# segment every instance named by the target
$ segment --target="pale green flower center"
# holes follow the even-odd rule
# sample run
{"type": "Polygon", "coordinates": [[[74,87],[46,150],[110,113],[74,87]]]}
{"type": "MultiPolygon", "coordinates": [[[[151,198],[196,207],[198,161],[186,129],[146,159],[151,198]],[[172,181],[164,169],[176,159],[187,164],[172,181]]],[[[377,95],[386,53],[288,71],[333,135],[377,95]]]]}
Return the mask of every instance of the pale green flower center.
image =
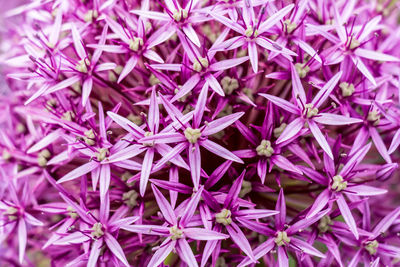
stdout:
{"type": "Polygon", "coordinates": [[[374,127],[375,126],[378,125],[380,121],[380,117],[381,117],[379,113],[375,110],[371,111],[368,114],[367,120],[371,122],[373,122],[374,127]]]}
{"type": "Polygon", "coordinates": [[[245,30],[245,33],[246,37],[257,37],[258,35],[258,30],[253,28],[254,27],[250,26],[245,30]]]}
{"type": "Polygon", "coordinates": [[[345,97],[351,96],[354,93],[355,89],[354,85],[351,82],[350,84],[346,82],[341,82],[343,83],[340,83],[339,87],[340,87],[342,91],[342,95],[345,97]]]}
{"type": "Polygon", "coordinates": [[[67,207],[68,215],[69,216],[73,219],[76,219],[78,216],[77,212],[70,206],[67,207]]]}
{"type": "Polygon", "coordinates": [[[286,231],[279,231],[278,230],[277,235],[274,240],[277,245],[278,246],[282,246],[289,243],[290,242],[290,238],[287,235],[286,231]]]}
{"type": "Polygon", "coordinates": [[[293,22],[290,21],[290,19],[288,19],[284,21],[284,23],[286,27],[287,33],[289,33],[289,34],[293,32],[297,27],[297,24],[293,22]]]}
{"type": "Polygon", "coordinates": [[[232,92],[238,88],[239,88],[239,84],[237,80],[237,79],[226,76],[221,80],[222,89],[223,87],[224,92],[228,95],[232,94],[232,92]]]}
{"type": "Polygon", "coordinates": [[[197,140],[201,137],[201,133],[200,129],[194,129],[190,127],[189,126],[186,130],[185,128],[184,134],[188,141],[193,144],[197,142],[197,140]]]}
{"type": "Polygon", "coordinates": [[[365,246],[365,248],[369,253],[371,255],[375,255],[377,252],[378,246],[379,248],[379,242],[378,244],[377,240],[372,240],[374,241],[367,242],[365,246]]]}
{"type": "Polygon", "coordinates": [[[102,161],[108,156],[109,152],[107,148],[101,148],[101,150],[100,148],[96,154],[97,159],[98,161],[102,161]]]}
{"type": "Polygon", "coordinates": [[[169,228],[170,234],[171,234],[171,238],[172,240],[176,240],[182,238],[183,236],[183,231],[176,226],[173,226],[169,228]]]}
{"type": "Polygon", "coordinates": [[[309,71],[310,71],[310,67],[305,65],[305,63],[297,63],[294,65],[297,72],[300,78],[302,78],[306,77],[309,71]]]}
{"type": "Polygon", "coordinates": [[[18,209],[17,209],[13,207],[9,207],[5,213],[6,214],[8,215],[8,219],[11,221],[16,220],[17,218],[18,209]]]}
{"type": "Polygon", "coordinates": [[[131,190],[129,191],[124,193],[122,197],[122,199],[126,205],[127,205],[132,208],[133,206],[134,208],[137,204],[137,199],[139,195],[138,194],[135,190],[131,190]]]}
{"type": "Polygon", "coordinates": [[[305,116],[306,114],[307,118],[310,118],[318,114],[319,110],[312,105],[314,104],[305,104],[305,116]]]}
{"type": "Polygon", "coordinates": [[[97,10],[88,10],[86,14],[85,13],[84,18],[85,22],[91,22],[98,17],[98,13],[97,10]]]}
{"type": "Polygon", "coordinates": [[[42,167],[46,166],[49,158],[50,158],[51,154],[49,150],[45,149],[41,151],[38,155],[37,161],[39,166],[42,167]]]}
{"type": "Polygon", "coordinates": [[[281,125],[273,130],[274,136],[276,138],[278,138],[282,133],[285,129],[287,125],[286,123],[282,123],[281,125]]]}
{"type": "Polygon", "coordinates": [[[134,37],[133,39],[130,39],[129,44],[129,48],[133,51],[138,51],[141,45],[142,47],[143,43],[143,39],[138,37],[134,37]]]}
{"type": "Polygon", "coordinates": [[[87,73],[88,71],[87,65],[88,66],[90,65],[90,61],[86,58],[81,60],[80,60],[76,66],[76,70],[83,73],[87,73]]]}
{"type": "Polygon", "coordinates": [[[208,68],[209,64],[209,63],[207,58],[199,58],[199,61],[194,62],[193,65],[193,69],[198,72],[202,71],[204,67],[205,68],[208,68]]]}
{"type": "Polygon", "coordinates": [[[252,191],[252,186],[251,182],[247,181],[244,180],[242,183],[241,189],[239,195],[240,198],[244,197],[244,196],[252,191]]]}
{"type": "Polygon", "coordinates": [[[98,222],[94,224],[92,228],[92,232],[91,235],[95,238],[99,238],[103,236],[104,234],[103,230],[102,229],[102,224],[99,222],[98,222]]]}
{"type": "Polygon", "coordinates": [[[324,216],[324,218],[323,216],[319,222],[318,227],[318,228],[321,233],[325,233],[326,232],[330,229],[330,225],[332,224],[332,221],[329,216],[324,216]]]}
{"type": "Polygon", "coordinates": [[[95,144],[94,138],[95,140],[95,135],[92,129],[89,130],[85,131],[84,134],[85,135],[84,140],[86,144],[91,146],[95,144]]]}
{"type": "Polygon", "coordinates": [[[259,146],[257,146],[256,150],[258,155],[261,156],[271,157],[274,152],[274,149],[272,148],[271,143],[269,140],[262,140],[259,146]]]}
{"type": "Polygon", "coordinates": [[[2,153],[2,156],[3,160],[7,160],[6,161],[10,159],[12,155],[11,154],[8,150],[4,149],[2,153]]]}
{"type": "Polygon", "coordinates": [[[186,19],[188,16],[188,11],[184,9],[180,10],[178,10],[173,13],[173,18],[176,22],[180,22],[182,19],[186,19]]]}
{"type": "MultiPolygon", "coordinates": [[[[145,137],[153,136],[153,133],[148,131],[147,130],[144,134],[145,137]]],[[[153,141],[152,143],[143,143],[144,146],[153,146],[154,145],[153,141]]]]}
{"type": "Polygon", "coordinates": [[[215,214],[216,222],[225,225],[225,226],[230,224],[232,223],[231,212],[230,210],[226,209],[222,209],[220,213],[215,214]]]}
{"type": "Polygon", "coordinates": [[[341,175],[336,175],[332,178],[333,180],[332,187],[331,185],[332,190],[334,190],[338,192],[343,190],[347,188],[347,183],[343,178],[341,175]]]}
{"type": "Polygon", "coordinates": [[[353,36],[352,38],[351,36],[351,39],[349,47],[350,49],[354,49],[360,46],[360,44],[361,44],[359,40],[353,36]]]}

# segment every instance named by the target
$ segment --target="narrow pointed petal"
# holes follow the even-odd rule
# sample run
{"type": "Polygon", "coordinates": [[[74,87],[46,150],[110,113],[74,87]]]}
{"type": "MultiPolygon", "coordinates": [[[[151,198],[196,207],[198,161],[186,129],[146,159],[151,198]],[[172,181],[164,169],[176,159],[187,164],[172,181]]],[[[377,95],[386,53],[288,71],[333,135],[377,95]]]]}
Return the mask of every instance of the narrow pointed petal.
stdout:
{"type": "Polygon", "coordinates": [[[375,86],[377,85],[375,80],[372,74],[371,73],[359,57],[353,56],[351,58],[354,64],[365,77],[375,86]]]}
{"type": "Polygon", "coordinates": [[[140,179],[140,195],[143,196],[144,196],[149,178],[151,171],[153,163],[154,153],[154,149],[148,149],[143,160],[142,167],[142,169],[140,179]]]}
{"type": "Polygon", "coordinates": [[[55,130],[46,136],[30,148],[27,152],[28,154],[36,152],[43,149],[58,139],[61,135],[62,131],[60,130],[55,130]]]}
{"type": "Polygon", "coordinates": [[[190,24],[187,25],[182,27],[182,29],[185,34],[189,39],[191,41],[198,47],[200,47],[201,46],[200,41],[198,37],[196,32],[190,24]]]}
{"type": "Polygon", "coordinates": [[[163,195],[156,187],[157,186],[152,185],[152,187],[156,200],[161,212],[166,220],[172,225],[176,225],[177,221],[175,213],[170,204],[163,195]]]}
{"type": "Polygon", "coordinates": [[[198,84],[200,80],[200,75],[198,74],[194,74],[196,75],[192,75],[184,84],[180,89],[178,92],[170,101],[172,103],[178,99],[184,96],[188,93],[198,84]]]}
{"type": "Polygon", "coordinates": [[[330,193],[328,189],[325,189],[325,190],[321,192],[315,200],[309,211],[306,216],[307,220],[308,219],[314,216],[324,208],[330,199],[330,193]]]}
{"type": "Polygon", "coordinates": [[[202,192],[203,192],[203,187],[200,187],[200,188],[194,195],[190,200],[188,204],[187,204],[180,221],[180,223],[182,226],[186,226],[190,221],[194,214],[197,209],[198,204],[200,200],[202,192]]]}
{"type": "Polygon", "coordinates": [[[318,143],[321,147],[328,155],[331,159],[333,159],[333,155],[330,147],[328,143],[323,134],[316,123],[312,120],[308,120],[309,128],[318,143]]]}
{"type": "Polygon", "coordinates": [[[149,267],[157,267],[163,262],[176,246],[176,240],[172,240],[169,238],[163,242],[154,254],[149,263],[148,264],[149,267]]]}
{"type": "Polygon", "coordinates": [[[18,221],[18,234],[19,252],[19,260],[20,264],[22,264],[24,260],[26,246],[27,240],[27,232],[25,220],[21,219],[18,221]]]}
{"type": "Polygon", "coordinates": [[[177,241],[178,246],[181,253],[180,255],[184,260],[189,267],[197,267],[198,265],[198,264],[194,255],[192,249],[186,239],[182,238],[177,241]]]}
{"type": "Polygon", "coordinates": [[[257,73],[258,69],[258,56],[256,43],[252,42],[249,42],[248,45],[248,51],[250,60],[254,73],[257,73]]]}
{"type": "Polygon", "coordinates": [[[301,251],[312,256],[320,257],[321,258],[325,258],[325,255],[323,254],[308,243],[297,238],[292,237],[290,241],[290,244],[294,245],[296,247],[300,248],[301,251]]]}
{"type": "Polygon", "coordinates": [[[115,256],[126,266],[130,266],[121,247],[118,242],[111,234],[107,233],[105,233],[105,241],[107,245],[107,246],[113,254],[115,256]]]}
{"type": "Polygon", "coordinates": [[[380,135],[375,127],[369,127],[369,132],[374,143],[376,148],[381,156],[382,156],[387,163],[392,163],[392,161],[388,152],[385,144],[382,139],[381,135],[380,135]]]}
{"type": "MultiPolygon", "coordinates": [[[[64,80],[49,88],[46,92],[46,94],[53,93],[60,90],[68,87],[71,86],[81,80],[82,79],[78,76],[73,76],[64,80]]],[[[33,101],[34,100],[30,100],[29,102],[33,101]]]]}
{"type": "Polygon", "coordinates": [[[85,106],[87,102],[93,87],[93,80],[91,76],[88,76],[84,81],[82,87],[82,105],[85,106]]]}
{"type": "Polygon", "coordinates": [[[272,95],[260,93],[259,95],[263,96],[264,97],[276,105],[280,107],[285,110],[294,114],[299,114],[300,112],[298,108],[296,106],[289,102],[279,97],[272,95]]]}
{"type": "Polygon", "coordinates": [[[294,65],[291,62],[290,64],[292,81],[292,90],[293,96],[301,108],[302,104],[307,103],[305,92],[299,76],[296,70],[294,65]]]}
{"type": "Polygon", "coordinates": [[[245,34],[245,29],[237,23],[236,23],[229,19],[225,17],[214,12],[211,12],[210,15],[215,18],[215,19],[229,28],[243,35],[245,34]]]}
{"type": "Polygon", "coordinates": [[[280,189],[279,195],[277,201],[275,209],[280,212],[278,213],[280,214],[275,215],[276,227],[282,228],[284,226],[286,219],[286,205],[285,198],[283,190],[284,189],[280,189]]]}
{"type": "Polygon", "coordinates": [[[236,112],[238,113],[231,114],[221,118],[214,120],[208,124],[202,134],[205,135],[211,135],[221,131],[234,123],[244,115],[244,112],[236,112]]]}
{"type": "Polygon", "coordinates": [[[361,48],[357,48],[354,52],[357,56],[362,57],[368,59],[379,61],[387,61],[396,62],[400,61],[400,59],[394,56],[371,50],[369,50],[361,48]]]}
{"type": "Polygon", "coordinates": [[[342,75],[342,72],[340,71],[334,75],[323,87],[317,94],[314,98],[312,102],[312,103],[315,108],[319,108],[325,101],[329,96],[339,81],[342,75]]]}
{"type": "Polygon", "coordinates": [[[97,262],[101,251],[101,247],[103,242],[102,243],[102,239],[98,239],[94,241],[91,248],[89,257],[87,265],[87,267],[95,267],[97,266],[97,262]]]}
{"type": "Polygon", "coordinates": [[[214,91],[219,95],[221,96],[225,96],[225,94],[220,84],[216,78],[211,74],[210,74],[206,76],[206,81],[207,83],[211,88],[214,91]]]}
{"type": "Polygon", "coordinates": [[[110,166],[109,164],[103,164],[105,165],[101,165],[100,175],[99,179],[100,191],[100,199],[103,201],[109,189],[111,177],[110,166]]]}
{"type": "Polygon", "coordinates": [[[313,118],[313,120],[319,123],[327,125],[347,125],[357,123],[361,123],[364,121],[362,120],[357,118],[353,118],[341,115],[329,113],[318,113],[318,115],[313,118]]]}
{"type": "Polygon", "coordinates": [[[278,144],[282,143],[292,138],[298,134],[303,127],[305,122],[303,118],[296,118],[286,126],[286,127],[276,142],[278,144]]]}
{"type": "Polygon", "coordinates": [[[278,245],[277,250],[278,266],[281,267],[289,267],[289,261],[288,256],[284,247],[283,246],[279,246],[278,245]]]}
{"type": "Polygon", "coordinates": [[[347,203],[343,196],[344,195],[339,194],[337,200],[337,204],[342,215],[344,220],[349,227],[350,230],[356,238],[358,241],[359,235],[357,228],[356,223],[347,203]]]}
{"type": "Polygon", "coordinates": [[[231,160],[239,163],[243,163],[243,161],[231,152],[225,148],[214,142],[207,139],[201,142],[201,146],[202,146],[209,151],[219,156],[228,160],[231,160]]]}
{"type": "Polygon", "coordinates": [[[86,53],[82,43],[80,35],[75,25],[76,24],[72,24],[71,26],[71,30],[73,39],[74,47],[77,53],[81,60],[86,58],[86,53]]]}
{"type": "Polygon", "coordinates": [[[136,65],[138,61],[138,59],[135,55],[131,57],[130,57],[127,62],[126,62],[124,67],[117,81],[117,83],[119,83],[133,70],[136,65]]]}
{"type": "Polygon", "coordinates": [[[196,144],[190,144],[189,146],[188,153],[190,170],[194,188],[196,191],[198,189],[200,181],[201,169],[201,160],[200,147],[197,142],[196,144]]]}
{"type": "Polygon", "coordinates": [[[209,68],[210,70],[215,71],[225,70],[230,69],[243,63],[249,59],[248,55],[243,57],[241,57],[233,59],[222,60],[212,64],[209,68]]]}
{"type": "Polygon", "coordinates": [[[284,18],[294,7],[295,5],[293,4],[291,4],[281,9],[277,12],[272,15],[266,20],[262,23],[260,25],[258,29],[259,33],[259,34],[263,33],[268,30],[275,25],[278,24],[280,20],[284,18]]]}
{"type": "Polygon", "coordinates": [[[388,192],[386,189],[383,189],[365,185],[356,185],[354,186],[350,186],[345,189],[345,192],[351,194],[362,196],[373,196],[380,195],[384,194],[388,192]]]}
{"type": "Polygon", "coordinates": [[[153,89],[152,91],[149,108],[148,121],[149,126],[152,132],[154,133],[158,132],[158,128],[160,117],[159,110],[159,106],[157,100],[156,91],[153,89]]]}
{"type": "Polygon", "coordinates": [[[397,219],[400,215],[400,207],[397,208],[385,216],[374,228],[372,232],[375,238],[379,236],[381,234],[386,232],[389,228],[397,219]]]}
{"type": "Polygon", "coordinates": [[[60,180],[57,181],[57,183],[61,183],[75,179],[83,175],[88,173],[98,167],[99,167],[99,163],[94,161],[91,161],[77,168],[63,176],[60,180]]]}
{"type": "Polygon", "coordinates": [[[223,234],[219,232],[214,231],[200,228],[185,228],[184,231],[186,237],[196,240],[218,240],[225,239],[229,238],[229,236],[225,234],[223,234]]]}
{"type": "Polygon", "coordinates": [[[226,226],[226,228],[230,236],[233,241],[253,262],[257,262],[254,256],[249,242],[244,234],[238,226],[233,222],[232,223],[226,226]]]}
{"type": "Polygon", "coordinates": [[[143,137],[145,133],[145,131],[134,123],[123,117],[113,112],[108,111],[107,114],[110,118],[124,129],[129,132],[133,134],[137,139],[139,139],[143,137]]]}

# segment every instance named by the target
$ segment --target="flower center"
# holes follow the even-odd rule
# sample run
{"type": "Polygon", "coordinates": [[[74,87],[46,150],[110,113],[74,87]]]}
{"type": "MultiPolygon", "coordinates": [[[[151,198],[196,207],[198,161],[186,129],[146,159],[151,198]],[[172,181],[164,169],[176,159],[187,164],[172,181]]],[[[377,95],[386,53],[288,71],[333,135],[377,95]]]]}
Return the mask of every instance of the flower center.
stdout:
{"type": "Polygon", "coordinates": [[[103,230],[102,229],[102,224],[99,222],[98,222],[94,224],[92,228],[92,232],[91,235],[96,238],[99,238],[103,236],[104,234],[103,230]]]}
{"type": "Polygon", "coordinates": [[[134,37],[133,39],[130,39],[129,44],[129,48],[133,51],[138,51],[141,45],[142,47],[143,43],[143,39],[138,37],[134,37]]]}
{"type": "Polygon", "coordinates": [[[45,149],[43,150],[38,154],[38,159],[37,157],[38,163],[38,165],[41,167],[45,167],[47,164],[48,160],[51,156],[51,154],[49,150],[45,149]]]}
{"type": "Polygon", "coordinates": [[[234,78],[230,78],[232,77],[225,76],[221,81],[222,89],[223,87],[224,92],[228,95],[232,94],[232,92],[238,88],[239,88],[239,84],[237,80],[234,78]]]}
{"type": "Polygon", "coordinates": [[[254,27],[250,26],[246,29],[245,33],[246,37],[251,38],[249,37],[254,37],[254,38],[258,36],[258,31],[257,29],[253,29],[253,28],[254,27]]]}
{"type": "Polygon", "coordinates": [[[78,216],[77,212],[70,206],[67,207],[68,214],[67,212],[68,216],[69,216],[73,219],[76,219],[78,216]]]}
{"type": "Polygon", "coordinates": [[[222,209],[220,213],[215,214],[216,222],[225,225],[225,226],[230,224],[232,223],[231,212],[230,210],[226,209],[222,209]]]}
{"type": "Polygon", "coordinates": [[[378,244],[377,240],[372,240],[374,241],[370,241],[366,243],[365,248],[369,253],[371,255],[375,255],[377,251],[378,246],[379,248],[379,242],[378,244]]]}
{"type": "Polygon", "coordinates": [[[125,192],[122,197],[122,199],[126,205],[128,205],[130,207],[135,207],[137,204],[137,199],[139,195],[138,194],[135,190],[130,190],[132,191],[125,192]]]}
{"type": "Polygon", "coordinates": [[[18,209],[17,209],[13,207],[9,207],[5,213],[6,214],[7,214],[9,220],[12,221],[17,219],[18,218],[17,213],[18,213],[18,209]]]}
{"type": "Polygon", "coordinates": [[[326,232],[330,229],[330,225],[332,224],[332,221],[329,216],[324,216],[324,218],[323,216],[319,222],[318,227],[318,228],[321,233],[325,233],[326,232]]]}
{"type": "Polygon", "coordinates": [[[279,231],[278,230],[277,235],[274,241],[275,241],[275,242],[278,246],[282,246],[289,243],[290,242],[290,238],[287,235],[286,231],[279,231]]]}
{"type": "Polygon", "coordinates": [[[346,44],[348,44],[350,49],[352,50],[360,46],[360,41],[356,38],[353,36],[351,38],[350,36],[348,43],[346,44]]]}
{"type": "Polygon", "coordinates": [[[209,64],[208,59],[206,58],[199,58],[199,61],[194,62],[193,65],[193,69],[198,72],[202,71],[203,69],[208,68],[209,64]]]}
{"type": "Polygon", "coordinates": [[[346,82],[341,82],[343,83],[340,83],[339,87],[340,87],[342,91],[342,95],[345,97],[351,96],[354,93],[355,89],[354,85],[351,82],[350,84],[346,82]]]}
{"type": "Polygon", "coordinates": [[[184,134],[188,141],[193,144],[197,142],[197,140],[201,137],[201,133],[200,129],[194,129],[190,127],[188,127],[184,132],[184,134]]]}
{"type": "Polygon", "coordinates": [[[101,148],[101,150],[100,148],[96,154],[97,159],[98,161],[102,161],[108,156],[109,152],[107,148],[101,148]]]}
{"type": "MultiPolygon", "coordinates": [[[[144,135],[146,137],[152,136],[154,134],[152,132],[148,131],[146,131],[144,135]]],[[[154,142],[150,143],[143,143],[143,146],[150,146],[150,147],[154,145],[154,142]]]]}
{"type": "Polygon", "coordinates": [[[95,140],[94,142],[95,137],[94,133],[92,129],[85,131],[84,134],[85,135],[84,140],[86,144],[91,146],[95,144],[95,140]]]}
{"type": "Polygon", "coordinates": [[[85,23],[86,22],[91,22],[98,17],[98,13],[97,10],[89,10],[84,16],[85,23]]]}
{"type": "Polygon", "coordinates": [[[274,149],[272,148],[271,143],[269,140],[262,140],[260,145],[256,148],[257,153],[259,156],[263,156],[270,157],[274,153],[274,149]]]}
{"type": "Polygon", "coordinates": [[[289,34],[293,32],[297,27],[297,24],[293,22],[290,21],[290,19],[288,19],[284,21],[284,23],[286,27],[287,33],[289,33],[289,34]]]}
{"type": "Polygon", "coordinates": [[[79,61],[78,62],[78,63],[75,68],[76,68],[76,70],[82,73],[87,73],[88,71],[88,67],[90,64],[90,63],[89,59],[85,58],[86,59],[83,59],[79,61]]]}
{"type": "Polygon", "coordinates": [[[305,65],[305,63],[297,63],[294,65],[297,72],[300,78],[302,78],[306,77],[309,71],[310,71],[310,67],[305,65]]]}
{"type": "Polygon", "coordinates": [[[180,22],[182,20],[186,19],[188,16],[188,11],[184,9],[180,9],[182,10],[178,10],[173,13],[173,18],[176,22],[180,22]]]}
{"type": "Polygon", "coordinates": [[[251,182],[243,180],[241,188],[239,195],[239,197],[243,198],[244,196],[252,191],[252,186],[251,182]]]}
{"type": "Polygon", "coordinates": [[[331,187],[332,189],[333,190],[337,192],[341,191],[347,188],[347,183],[343,178],[341,175],[336,175],[332,178],[333,180],[333,182],[331,187]]]}
{"type": "Polygon", "coordinates": [[[282,133],[285,129],[287,125],[286,123],[282,123],[281,125],[273,130],[274,136],[276,138],[278,138],[282,133]]]}
{"type": "Polygon", "coordinates": [[[305,104],[305,116],[306,114],[307,118],[310,118],[318,114],[318,109],[313,106],[313,104],[305,104]]]}
{"type": "Polygon", "coordinates": [[[173,226],[169,228],[170,234],[171,234],[171,238],[172,240],[176,240],[182,238],[183,236],[183,231],[176,226],[173,226]]]}
{"type": "Polygon", "coordinates": [[[375,126],[378,125],[380,121],[380,117],[381,117],[379,113],[375,110],[371,111],[368,114],[367,120],[371,122],[373,122],[374,127],[375,126]]]}

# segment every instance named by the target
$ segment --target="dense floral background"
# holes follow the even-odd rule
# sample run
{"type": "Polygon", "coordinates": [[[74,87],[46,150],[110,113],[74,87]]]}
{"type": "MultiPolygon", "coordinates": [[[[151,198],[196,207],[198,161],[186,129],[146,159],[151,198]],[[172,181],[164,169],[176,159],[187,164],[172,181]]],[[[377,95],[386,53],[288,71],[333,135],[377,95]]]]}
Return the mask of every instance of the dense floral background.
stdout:
{"type": "Polygon", "coordinates": [[[1,1],[0,30],[0,266],[330,266],[400,266],[400,178],[398,169],[400,136],[400,4],[397,0],[301,0],[297,1],[267,0],[53,0],[15,1],[1,1]]]}

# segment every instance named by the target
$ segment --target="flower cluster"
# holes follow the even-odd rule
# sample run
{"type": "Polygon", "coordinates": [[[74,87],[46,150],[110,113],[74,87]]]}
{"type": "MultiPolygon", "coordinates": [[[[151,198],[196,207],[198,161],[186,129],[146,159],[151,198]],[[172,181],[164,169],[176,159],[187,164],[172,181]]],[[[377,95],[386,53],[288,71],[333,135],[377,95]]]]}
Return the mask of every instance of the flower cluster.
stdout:
{"type": "Polygon", "coordinates": [[[400,3],[388,0],[295,0],[156,0],[34,0],[13,2],[18,5],[4,14],[6,26],[1,34],[0,129],[0,266],[232,266],[400,266],[400,177],[398,171],[400,136],[400,3]]]}

